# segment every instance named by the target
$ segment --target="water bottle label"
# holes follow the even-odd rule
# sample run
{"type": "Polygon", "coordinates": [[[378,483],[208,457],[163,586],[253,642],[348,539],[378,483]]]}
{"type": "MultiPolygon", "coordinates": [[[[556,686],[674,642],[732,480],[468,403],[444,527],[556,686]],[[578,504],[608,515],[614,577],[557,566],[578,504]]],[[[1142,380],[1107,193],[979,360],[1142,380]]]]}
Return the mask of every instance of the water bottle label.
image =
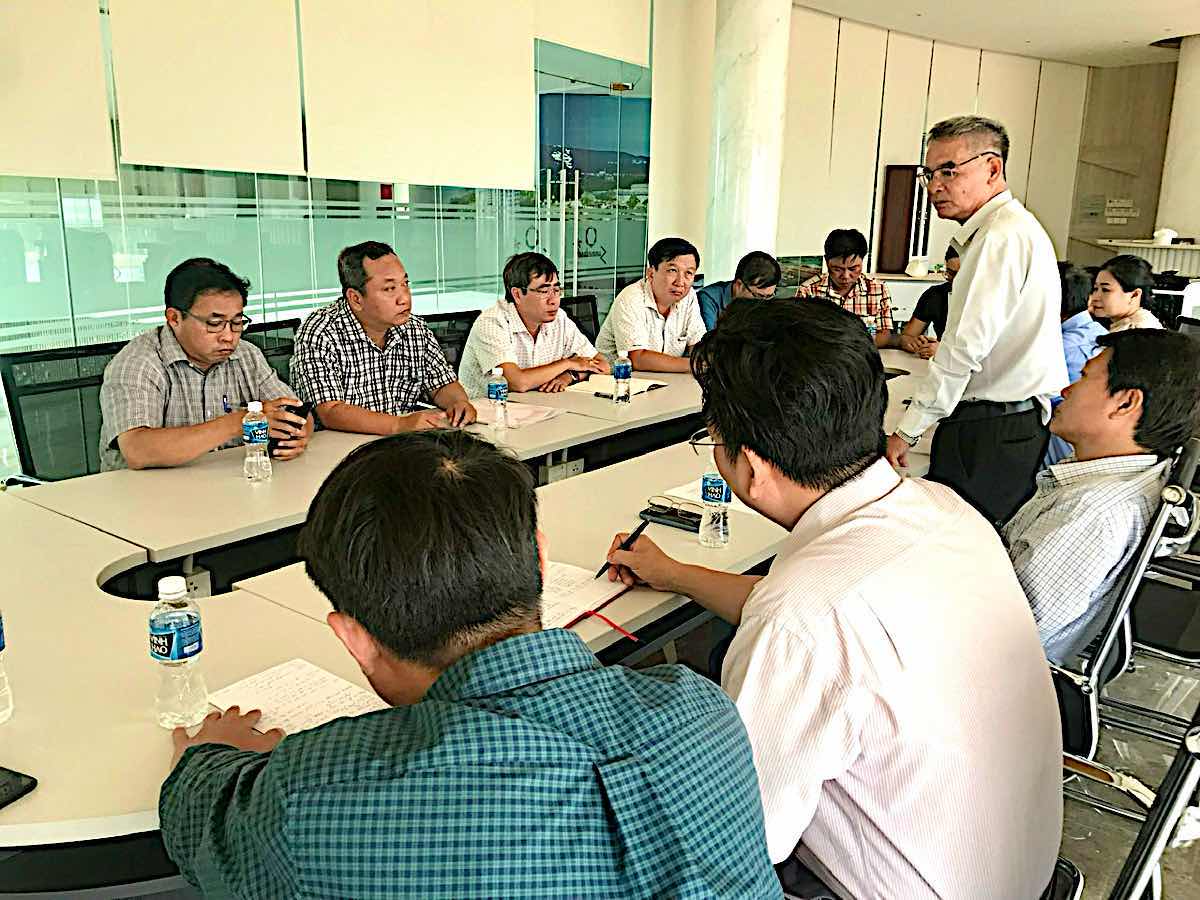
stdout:
{"type": "Polygon", "coordinates": [[[153,659],[164,661],[178,661],[188,659],[199,654],[202,649],[201,623],[198,616],[190,615],[184,620],[150,622],[149,633],[150,654],[153,659]]]}
{"type": "Polygon", "coordinates": [[[0,614],[0,653],[4,650],[5,646],[4,627],[3,618],[0,614]]]}
{"type": "Polygon", "coordinates": [[[701,498],[703,502],[720,503],[729,503],[731,499],[731,490],[724,480],[719,475],[707,474],[702,477],[701,490],[701,498]]]}
{"type": "Polygon", "coordinates": [[[487,397],[490,401],[497,402],[506,401],[508,394],[508,384],[496,382],[487,384],[487,397]]]}
{"type": "Polygon", "coordinates": [[[245,444],[266,444],[268,441],[269,423],[265,419],[248,422],[243,422],[243,440],[245,444]]]}

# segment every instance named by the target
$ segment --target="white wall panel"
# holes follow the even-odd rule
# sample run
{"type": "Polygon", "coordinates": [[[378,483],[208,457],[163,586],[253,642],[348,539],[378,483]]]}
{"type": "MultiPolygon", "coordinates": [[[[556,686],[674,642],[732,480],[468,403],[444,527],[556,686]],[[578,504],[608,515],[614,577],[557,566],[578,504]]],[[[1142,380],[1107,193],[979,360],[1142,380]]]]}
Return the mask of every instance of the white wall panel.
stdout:
{"type": "Polygon", "coordinates": [[[843,20],[839,34],[831,148],[828,210],[819,225],[826,233],[835,228],[856,228],[870,239],[872,224],[887,38],[886,30],[843,20]]]}
{"type": "Polygon", "coordinates": [[[1087,67],[1047,61],[1041,63],[1041,72],[1032,142],[1032,151],[1026,199],[1026,205],[1042,223],[1052,240],[1059,258],[1066,258],[1088,76],[1087,67]]]}
{"type": "MultiPolygon", "coordinates": [[[[830,203],[830,158],[839,20],[835,17],[797,7],[792,12],[788,74],[784,156],[781,180],[777,251],[779,255],[815,254],[821,251],[827,231],[825,213],[830,203]]],[[[763,123],[764,127],[772,127],[772,123],[763,123]]]]}
{"type": "Polygon", "coordinates": [[[494,3],[489,0],[358,0],[349,16],[346,4],[335,0],[300,0],[309,173],[318,177],[523,189],[532,189],[536,159],[533,0],[494,3]]]}
{"type": "Polygon", "coordinates": [[[3,0],[0,4],[0,122],[4,137],[0,141],[0,173],[29,176],[114,179],[114,157],[106,96],[99,13],[95,0],[3,0]]]}
{"type": "Polygon", "coordinates": [[[1031,155],[1040,66],[1039,61],[1035,59],[986,51],[982,52],[979,77],[978,113],[1003,123],[1009,133],[1010,149],[1006,171],[1008,184],[1014,196],[1023,201],[1026,195],[1031,155]]]}
{"type": "Polygon", "coordinates": [[[715,0],[656,0],[654,8],[653,61],[647,237],[651,243],[666,235],[686,236],[701,250],[702,262],[707,260],[705,240],[708,199],[711,191],[712,77],[715,25],[715,0]]]}
{"type": "Polygon", "coordinates": [[[141,164],[236,171],[299,174],[304,172],[301,120],[300,76],[293,0],[208,0],[201,4],[164,3],[160,0],[111,0],[110,12],[122,162],[141,164]]]}
{"type": "MultiPolygon", "coordinates": [[[[934,42],[925,131],[938,122],[949,117],[975,113],[977,109],[978,82],[981,50],[939,42],[934,42]]],[[[941,261],[957,223],[938,218],[936,211],[932,211],[928,251],[931,264],[941,261]]]]}
{"type": "MultiPolygon", "coordinates": [[[[929,40],[892,32],[888,39],[880,133],[876,199],[876,210],[882,210],[885,166],[920,164],[933,43],[929,40]]],[[[878,245],[881,216],[876,212],[872,249],[878,245]]]]}
{"type": "MultiPolygon", "coordinates": [[[[608,0],[600,4],[561,3],[554,0],[535,0],[535,36],[571,47],[645,66],[649,65],[650,39],[650,0],[608,0]]],[[[691,17],[706,15],[708,2],[668,3],[666,12],[654,11],[660,30],[688,31],[692,28],[691,17]]]]}

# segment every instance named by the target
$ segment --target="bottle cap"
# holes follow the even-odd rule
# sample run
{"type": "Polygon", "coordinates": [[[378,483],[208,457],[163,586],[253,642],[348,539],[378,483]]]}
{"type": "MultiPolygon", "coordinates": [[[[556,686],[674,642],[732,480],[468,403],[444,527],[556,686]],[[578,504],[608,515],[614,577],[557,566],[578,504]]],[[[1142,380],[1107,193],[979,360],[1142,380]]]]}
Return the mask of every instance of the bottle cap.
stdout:
{"type": "Polygon", "coordinates": [[[184,596],[188,593],[186,579],[181,576],[167,576],[160,579],[158,583],[158,593],[160,597],[179,597],[184,596]]]}
{"type": "Polygon", "coordinates": [[[619,359],[628,359],[628,351],[621,351],[617,354],[619,359]]]}
{"type": "Polygon", "coordinates": [[[502,367],[497,367],[492,370],[492,376],[502,376],[503,372],[502,367]]]}
{"type": "Polygon", "coordinates": [[[247,412],[258,413],[262,412],[262,405],[261,401],[250,401],[247,405],[247,412]]]}

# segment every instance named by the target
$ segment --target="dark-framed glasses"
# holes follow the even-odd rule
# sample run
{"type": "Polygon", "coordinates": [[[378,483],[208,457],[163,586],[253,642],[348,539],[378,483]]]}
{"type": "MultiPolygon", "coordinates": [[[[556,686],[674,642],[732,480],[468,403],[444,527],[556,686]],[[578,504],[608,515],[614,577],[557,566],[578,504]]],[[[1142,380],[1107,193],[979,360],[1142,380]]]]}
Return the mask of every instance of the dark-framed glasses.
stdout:
{"type": "Polygon", "coordinates": [[[647,505],[653,509],[671,513],[677,513],[682,512],[699,516],[704,511],[700,503],[680,498],[670,495],[655,495],[647,499],[647,505]]]}
{"type": "Polygon", "coordinates": [[[701,447],[711,448],[720,446],[724,446],[723,442],[713,439],[707,429],[697,430],[688,440],[688,443],[696,454],[699,455],[701,447]]]}
{"type": "Polygon", "coordinates": [[[544,286],[540,288],[527,290],[527,293],[538,295],[540,297],[548,297],[554,295],[560,295],[564,292],[562,286],[556,284],[544,286]]]}
{"type": "Polygon", "coordinates": [[[951,162],[932,169],[924,166],[917,166],[916,177],[924,186],[928,186],[932,181],[936,177],[943,181],[949,181],[956,177],[961,169],[975,160],[988,157],[997,157],[1001,155],[994,151],[984,151],[976,155],[960,162],[951,162]]]}
{"type": "Polygon", "coordinates": [[[250,317],[242,315],[229,319],[205,319],[195,316],[189,312],[180,310],[182,316],[193,318],[200,322],[209,334],[219,334],[227,327],[235,334],[240,333],[253,321],[250,317]]]}

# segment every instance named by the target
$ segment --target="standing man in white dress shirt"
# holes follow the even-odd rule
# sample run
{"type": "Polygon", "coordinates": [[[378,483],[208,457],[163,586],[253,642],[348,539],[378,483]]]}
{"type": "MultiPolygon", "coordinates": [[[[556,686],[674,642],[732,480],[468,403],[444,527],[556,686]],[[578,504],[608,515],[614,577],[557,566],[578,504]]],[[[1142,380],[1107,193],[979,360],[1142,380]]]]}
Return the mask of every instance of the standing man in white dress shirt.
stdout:
{"type": "Polygon", "coordinates": [[[679,564],[643,536],[626,552],[615,541],[607,559],[617,566],[611,577],[689,596],[738,627],[723,664],[722,685],[735,700],[748,730],[761,786],[769,852],[786,887],[798,882],[799,858],[844,898],[1037,898],[1050,880],[1061,838],[1061,735],[1055,695],[1030,609],[997,533],[974,509],[944,485],[900,477],[883,457],[886,392],[882,362],[860,318],[829,303],[768,301],[732,305],[693,356],[708,431],[692,441],[711,446],[717,468],[743,503],[791,531],[763,579],[679,564]]]}
{"type": "Polygon", "coordinates": [[[549,258],[539,253],[527,252],[515,255],[506,262],[503,272],[505,297],[494,306],[483,311],[473,324],[459,364],[459,379],[469,397],[485,397],[487,383],[494,368],[501,368],[511,391],[562,392],[568,385],[584,379],[591,373],[607,374],[610,370],[608,363],[560,306],[562,292],[557,267],[549,258]]]}
{"type": "Polygon", "coordinates": [[[648,266],[644,278],[622,290],[616,297],[598,334],[597,347],[611,362],[621,352],[627,352],[634,368],[642,371],[687,373],[692,370],[686,355],[703,337],[706,331],[697,296],[692,286],[700,263],[699,250],[683,238],[662,238],[647,251],[648,266]]]}
{"type": "Polygon", "coordinates": [[[934,436],[928,478],[949,485],[995,524],[1005,521],[1034,490],[1034,478],[1048,442],[1049,401],[1068,383],[1059,323],[1060,289],[1054,248],[1043,227],[1008,190],[1004,173],[1010,141],[1002,124],[979,116],[964,116],[941,121],[930,130],[925,165],[919,174],[940,217],[961,223],[952,240],[962,260],[950,299],[947,329],[925,379],[888,443],[886,456],[895,465],[905,465],[907,452],[927,430],[942,419],[934,436]]]}

